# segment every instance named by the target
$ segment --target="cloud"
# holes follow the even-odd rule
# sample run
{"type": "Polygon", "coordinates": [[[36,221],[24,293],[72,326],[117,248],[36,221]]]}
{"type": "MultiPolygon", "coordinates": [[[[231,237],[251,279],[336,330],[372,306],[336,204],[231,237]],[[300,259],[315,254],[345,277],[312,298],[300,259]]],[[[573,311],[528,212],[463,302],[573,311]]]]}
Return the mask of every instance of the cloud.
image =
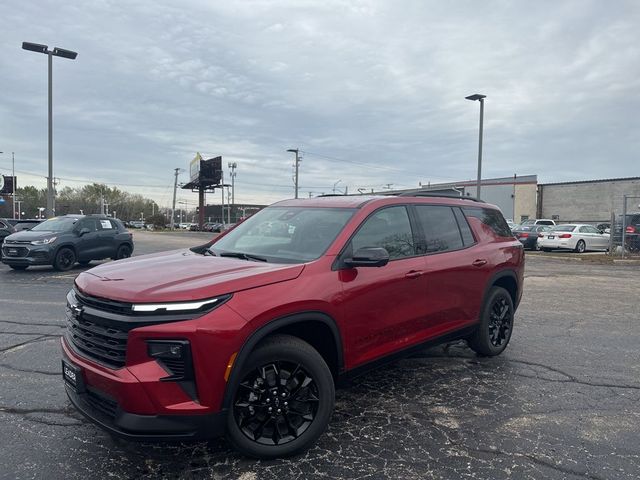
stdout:
{"type": "MultiPolygon", "coordinates": [[[[486,93],[484,176],[537,173],[542,181],[639,175],[637,166],[640,59],[639,8],[634,1],[620,1],[614,9],[596,1],[484,2],[480,11],[476,2],[393,1],[275,1],[217,2],[190,0],[178,3],[137,0],[123,3],[106,0],[62,4],[48,0],[27,0],[2,6],[4,48],[0,69],[5,73],[0,91],[0,150],[15,151],[21,171],[46,175],[46,57],[19,49],[25,39],[79,51],[78,60],[54,59],[55,174],[73,186],[72,178],[150,187],[131,187],[164,202],[174,167],[186,167],[197,150],[238,164],[236,200],[247,202],[268,202],[293,195],[291,147],[306,151],[301,166],[302,192],[331,192],[336,181],[354,191],[359,187],[380,188],[389,182],[398,187],[475,177],[478,106],[463,97],[474,92],[486,93]]],[[[7,157],[0,156],[0,168],[7,168],[7,157]]]]}

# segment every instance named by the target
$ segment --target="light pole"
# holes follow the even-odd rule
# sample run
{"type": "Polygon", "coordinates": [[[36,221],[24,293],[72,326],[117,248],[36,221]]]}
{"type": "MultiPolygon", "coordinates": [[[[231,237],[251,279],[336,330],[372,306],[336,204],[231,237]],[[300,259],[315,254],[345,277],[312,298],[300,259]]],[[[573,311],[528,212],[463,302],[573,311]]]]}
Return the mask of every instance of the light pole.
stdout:
{"type": "Polygon", "coordinates": [[[477,173],[477,182],[476,197],[479,201],[481,193],[481,178],[482,156],[483,130],[483,122],[484,102],[484,98],[486,98],[486,95],[478,94],[475,94],[465,97],[467,100],[476,101],[480,101],[480,109],[479,132],[478,162],[477,173]]]}
{"type": "MultiPolygon", "coordinates": [[[[231,170],[230,177],[231,175],[231,201],[230,210],[232,209],[235,204],[235,180],[237,164],[236,162],[231,162],[227,165],[231,170]]],[[[229,223],[231,223],[230,220],[230,212],[229,215],[229,223]]],[[[235,218],[237,219],[237,214],[235,218]]]]}
{"type": "Polygon", "coordinates": [[[299,149],[288,149],[287,152],[290,152],[295,153],[295,196],[294,198],[298,199],[299,177],[299,165],[300,161],[299,156],[299,149]]]}
{"type": "Polygon", "coordinates": [[[341,180],[338,180],[338,181],[334,183],[333,188],[333,194],[337,193],[336,192],[336,188],[339,182],[340,184],[341,180]]]}
{"type": "Polygon", "coordinates": [[[46,210],[48,218],[53,216],[54,204],[53,175],[52,128],[52,62],[53,56],[61,57],[73,60],[77,57],[77,53],[66,49],[56,48],[49,50],[47,45],[37,44],[23,41],[22,46],[23,49],[48,55],[48,165],[47,188],[47,205],[46,210]]]}

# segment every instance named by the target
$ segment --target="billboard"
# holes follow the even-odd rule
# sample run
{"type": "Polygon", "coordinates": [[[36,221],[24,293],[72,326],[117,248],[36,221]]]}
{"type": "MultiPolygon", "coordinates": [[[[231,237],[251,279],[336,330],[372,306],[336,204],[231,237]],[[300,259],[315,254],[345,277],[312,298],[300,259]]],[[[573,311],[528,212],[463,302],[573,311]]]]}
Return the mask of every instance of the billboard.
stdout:
{"type": "Polygon", "coordinates": [[[198,181],[199,177],[200,169],[200,164],[203,160],[201,155],[198,151],[194,158],[190,163],[190,182],[194,182],[198,181]]]}
{"type": "Polygon", "coordinates": [[[16,177],[3,175],[0,179],[0,195],[8,195],[14,193],[14,185],[16,185],[16,177]]]}
{"type": "Polygon", "coordinates": [[[200,161],[200,173],[199,175],[200,183],[204,185],[219,185],[221,181],[222,165],[222,156],[212,158],[200,161]]]}

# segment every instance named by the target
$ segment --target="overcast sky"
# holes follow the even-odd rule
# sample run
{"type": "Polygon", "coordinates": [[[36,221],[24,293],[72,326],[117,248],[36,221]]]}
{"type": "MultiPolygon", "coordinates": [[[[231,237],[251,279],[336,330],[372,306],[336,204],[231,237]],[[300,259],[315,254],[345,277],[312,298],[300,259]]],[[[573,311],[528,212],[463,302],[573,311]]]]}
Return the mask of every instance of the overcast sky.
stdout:
{"type": "MultiPolygon", "coordinates": [[[[418,183],[461,180],[475,178],[479,105],[463,98],[475,92],[486,94],[483,177],[537,174],[540,182],[640,176],[640,3],[636,1],[391,1],[303,0],[279,1],[182,0],[178,2],[152,0],[50,1],[20,0],[0,4],[0,151],[0,173],[9,174],[13,150],[20,184],[45,185],[47,163],[46,56],[20,49],[22,40],[78,51],[76,61],[54,58],[54,167],[61,187],[97,181],[148,195],[164,206],[170,203],[174,167],[186,168],[197,151],[237,163],[236,202],[268,202],[293,196],[291,147],[304,151],[300,172],[301,195],[331,193],[336,182],[338,188],[416,187],[418,183]]],[[[195,201],[196,195],[183,190],[178,197],[195,201]]]]}

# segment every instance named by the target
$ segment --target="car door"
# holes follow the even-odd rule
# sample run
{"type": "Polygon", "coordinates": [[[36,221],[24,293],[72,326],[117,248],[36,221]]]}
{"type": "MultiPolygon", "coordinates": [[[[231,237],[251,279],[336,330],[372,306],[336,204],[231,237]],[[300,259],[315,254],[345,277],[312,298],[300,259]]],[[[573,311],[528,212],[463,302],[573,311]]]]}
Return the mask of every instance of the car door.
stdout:
{"type": "Polygon", "coordinates": [[[0,244],[2,244],[4,240],[4,238],[11,234],[14,230],[13,229],[9,224],[2,221],[0,221],[0,244]]]}
{"type": "Polygon", "coordinates": [[[592,239],[592,244],[593,248],[600,249],[607,249],[609,246],[609,235],[600,232],[596,227],[590,226],[586,226],[587,232],[591,235],[592,239]]]}
{"type": "Polygon", "coordinates": [[[116,239],[117,229],[110,219],[97,219],[97,223],[99,242],[99,248],[97,254],[100,256],[95,258],[98,259],[116,257],[117,241],[116,239]]]}
{"type": "Polygon", "coordinates": [[[391,260],[384,267],[361,267],[341,270],[339,274],[342,290],[341,308],[345,319],[345,334],[348,338],[347,343],[353,346],[350,356],[350,368],[401,349],[411,344],[416,332],[426,329],[426,282],[424,276],[424,258],[416,254],[416,238],[407,207],[395,205],[381,208],[367,218],[348,242],[342,256],[349,257],[361,247],[384,247],[388,252],[391,260]]]}
{"type": "Polygon", "coordinates": [[[482,246],[477,245],[466,219],[459,208],[441,205],[415,205],[417,219],[424,234],[425,243],[422,247],[425,254],[427,290],[428,335],[434,337],[477,321],[477,317],[489,270],[488,256],[483,253],[482,246]]]}
{"type": "Polygon", "coordinates": [[[84,229],[90,230],[89,231],[81,235],[76,244],[76,248],[79,261],[88,261],[99,258],[100,246],[100,241],[96,219],[92,218],[84,218],[78,222],[74,228],[74,232],[78,234],[84,229]]]}

